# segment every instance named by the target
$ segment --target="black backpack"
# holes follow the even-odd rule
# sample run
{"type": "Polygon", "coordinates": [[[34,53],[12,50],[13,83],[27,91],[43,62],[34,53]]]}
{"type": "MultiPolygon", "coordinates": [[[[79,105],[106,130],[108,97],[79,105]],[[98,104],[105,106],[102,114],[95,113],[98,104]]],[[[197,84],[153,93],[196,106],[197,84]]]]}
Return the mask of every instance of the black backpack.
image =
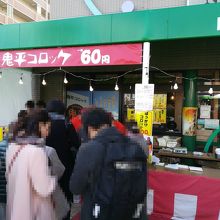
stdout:
{"type": "Polygon", "coordinates": [[[113,141],[107,144],[103,143],[105,150],[105,154],[102,167],[101,168],[98,176],[92,190],[93,193],[92,198],[92,219],[97,220],[130,220],[141,219],[141,215],[147,215],[144,212],[146,193],[146,156],[139,144],[126,137],[122,137],[123,142],[119,143],[113,141]]]}

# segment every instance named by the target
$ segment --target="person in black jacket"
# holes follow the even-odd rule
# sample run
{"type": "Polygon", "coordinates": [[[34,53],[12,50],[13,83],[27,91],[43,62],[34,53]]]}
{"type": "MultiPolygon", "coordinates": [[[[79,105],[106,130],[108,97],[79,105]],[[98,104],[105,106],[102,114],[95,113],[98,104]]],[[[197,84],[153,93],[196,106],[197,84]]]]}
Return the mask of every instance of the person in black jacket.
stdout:
{"type": "MultiPolygon", "coordinates": [[[[99,207],[101,206],[93,207],[96,206],[96,202],[94,203],[94,192],[97,186],[100,187],[100,184],[105,183],[101,186],[106,189],[100,192],[104,192],[106,190],[109,198],[112,184],[108,180],[113,179],[105,173],[106,164],[103,164],[111,158],[115,159],[115,157],[120,158],[120,152],[117,154],[115,150],[117,147],[120,151],[121,147],[128,146],[124,145],[125,139],[129,141],[130,139],[121,134],[114,126],[111,126],[112,121],[108,113],[104,109],[98,108],[92,108],[85,112],[82,116],[82,123],[84,128],[88,135],[89,141],[81,145],[77,154],[76,161],[73,173],[70,180],[70,189],[73,194],[81,194],[83,197],[83,201],[80,220],[90,220],[95,219],[93,216],[95,211],[98,215],[103,209],[99,207]],[[101,176],[103,181],[104,182],[97,182],[98,179],[99,181],[101,176]],[[104,173],[106,176],[104,177],[104,173]]],[[[137,144],[140,150],[145,162],[146,161],[144,153],[141,148],[138,144],[134,143],[130,149],[136,149],[137,144]]],[[[107,218],[103,218],[103,214],[101,219],[107,220],[107,218]]],[[[111,218],[108,215],[108,219],[115,219],[111,218]]],[[[104,195],[102,198],[106,198],[104,195]]]]}
{"type": "Polygon", "coordinates": [[[75,158],[76,153],[80,145],[80,142],[77,134],[74,128],[71,124],[66,124],[64,115],[65,111],[65,107],[63,103],[61,101],[57,100],[51,100],[47,105],[47,111],[48,111],[51,118],[51,131],[49,135],[46,140],[46,145],[54,148],[56,151],[59,158],[65,167],[65,171],[59,182],[60,186],[64,192],[69,202],[73,201],[72,200],[72,194],[69,189],[69,182],[72,171],[74,166],[75,158]]]}
{"type": "Polygon", "coordinates": [[[3,140],[5,141],[0,142],[0,218],[1,220],[5,220],[6,218],[6,182],[5,173],[6,169],[5,164],[5,157],[7,146],[8,146],[7,141],[3,140]]]}
{"type": "Polygon", "coordinates": [[[93,108],[93,109],[86,111],[82,116],[82,121],[83,127],[87,134],[90,141],[82,144],[77,154],[76,162],[73,173],[70,180],[70,189],[72,193],[77,195],[82,194],[83,196],[83,202],[81,212],[81,220],[90,220],[92,211],[92,201],[91,197],[92,195],[90,181],[90,175],[101,166],[102,160],[103,160],[104,148],[99,139],[103,140],[109,138],[113,138],[118,136],[118,132],[114,127],[110,127],[111,125],[111,119],[108,113],[101,109],[97,109],[93,108]],[[105,129],[103,128],[111,128],[109,129],[105,129]]]}

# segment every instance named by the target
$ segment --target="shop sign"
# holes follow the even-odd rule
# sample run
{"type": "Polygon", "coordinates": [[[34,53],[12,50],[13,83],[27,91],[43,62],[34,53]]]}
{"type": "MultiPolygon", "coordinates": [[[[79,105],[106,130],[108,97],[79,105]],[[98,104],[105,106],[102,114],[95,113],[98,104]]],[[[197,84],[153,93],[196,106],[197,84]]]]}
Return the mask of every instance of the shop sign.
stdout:
{"type": "Polygon", "coordinates": [[[183,135],[188,136],[195,136],[196,134],[196,130],[197,114],[197,108],[195,107],[184,107],[183,110],[183,135]]]}
{"type": "Polygon", "coordinates": [[[154,84],[135,84],[135,111],[149,111],[153,110],[153,106],[154,92],[154,84]]]}
{"type": "Polygon", "coordinates": [[[167,94],[155,94],[154,97],[154,109],[166,109],[167,105],[167,94]]]}
{"type": "Polygon", "coordinates": [[[205,119],[205,128],[208,129],[219,129],[219,120],[217,119],[205,119]]]}
{"type": "Polygon", "coordinates": [[[220,31],[220,17],[217,17],[217,31],[220,31]]]}
{"type": "Polygon", "coordinates": [[[141,133],[148,136],[152,136],[152,131],[153,115],[153,111],[148,111],[146,112],[136,112],[136,120],[141,133]]]}
{"type": "Polygon", "coordinates": [[[3,127],[0,127],[0,142],[3,141],[3,127]]]}
{"type": "Polygon", "coordinates": [[[111,113],[114,119],[118,120],[119,116],[119,92],[117,91],[94,91],[93,94],[93,104],[97,107],[99,107],[105,109],[106,111],[111,113]]]}
{"type": "Polygon", "coordinates": [[[134,121],[135,119],[135,109],[133,108],[127,108],[127,121],[134,121]]]}
{"type": "Polygon", "coordinates": [[[154,112],[153,123],[156,124],[166,123],[166,116],[167,100],[167,94],[155,94],[154,96],[154,100],[153,104],[154,112]]]}
{"type": "Polygon", "coordinates": [[[154,112],[153,123],[156,124],[166,123],[166,109],[154,109],[154,112]]]}
{"type": "Polygon", "coordinates": [[[67,106],[73,105],[76,104],[82,107],[82,108],[85,107],[89,106],[90,104],[89,92],[86,94],[80,94],[76,92],[68,91],[67,92],[67,106]]]}
{"type": "Polygon", "coordinates": [[[119,65],[127,65],[142,64],[142,46],[141,42],[136,44],[124,44],[110,45],[92,46],[74,47],[54,48],[50,48],[26,50],[0,51],[0,68],[13,68],[36,67],[53,67],[76,66],[96,66],[119,65]]]}
{"type": "Polygon", "coordinates": [[[201,105],[200,108],[200,118],[203,118],[210,119],[211,111],[211,105],[201,105]]]}

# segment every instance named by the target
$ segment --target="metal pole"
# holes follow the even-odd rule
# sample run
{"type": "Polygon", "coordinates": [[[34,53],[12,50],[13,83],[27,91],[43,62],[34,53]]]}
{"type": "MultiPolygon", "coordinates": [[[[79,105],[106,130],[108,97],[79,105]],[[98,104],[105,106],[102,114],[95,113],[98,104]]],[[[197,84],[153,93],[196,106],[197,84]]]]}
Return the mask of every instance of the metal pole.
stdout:
{"type": "Polygon", "coordinates": [[[144,42],[143,47],[143,60],[142,64],[143,62],[142,67],[142,84],[148,84],[149,82],[149,72],[150,56],[150,43],[148,42],[144,42]]]}

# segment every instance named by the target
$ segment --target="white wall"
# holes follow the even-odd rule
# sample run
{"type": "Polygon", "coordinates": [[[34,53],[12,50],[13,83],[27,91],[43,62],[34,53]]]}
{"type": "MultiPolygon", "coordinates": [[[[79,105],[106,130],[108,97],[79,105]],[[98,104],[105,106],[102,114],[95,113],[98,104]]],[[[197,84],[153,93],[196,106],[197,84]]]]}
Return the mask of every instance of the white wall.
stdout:
{"type": "Polygon", "coordinates": [[[0,78],[0,126],[4,126],[9,124],[12,121],[16,120],[17,116],[17,114],[21,109],[25,109],[25,105],[26,101],[32,99],[32,75],[30,70],[18,69],[0,69],[0,72],[2,72],[2,78],[0,78]],[[18,83],[20,76],[21,73],[23,73],[23,80],[24,84],[22,86],[18,83]]]}
{"type": "MultiPolygon", "coordinates": [[[[86,16],[93,15],[88,6],[87,5],[85,0],[52,0],[50,4],[50,11],[51,19],[74,17],[86,16]]],[[[134,4],[134,10],[141,10],[150,9],[161,8],[172,7],[185,6],[187,1],[188,0],[131,0],[134,4]]],[[[127,0],[94,0],[92,1],[97,9],[103,14],[119,13],[121,12],[121,8],[122,4],[127,0]]]]}
{"type": "MultiPolygon", "coordinates": [[[[207,0],[187,0],[188,5],[204,4],[206,4],[207,2],[207,0]]],[[[209,3],[214,3],[214,0],[208,0],[208,4],[209,3]]],[[[220,2],[220,0],[217,0],[217,2],[220,2]]]]}

